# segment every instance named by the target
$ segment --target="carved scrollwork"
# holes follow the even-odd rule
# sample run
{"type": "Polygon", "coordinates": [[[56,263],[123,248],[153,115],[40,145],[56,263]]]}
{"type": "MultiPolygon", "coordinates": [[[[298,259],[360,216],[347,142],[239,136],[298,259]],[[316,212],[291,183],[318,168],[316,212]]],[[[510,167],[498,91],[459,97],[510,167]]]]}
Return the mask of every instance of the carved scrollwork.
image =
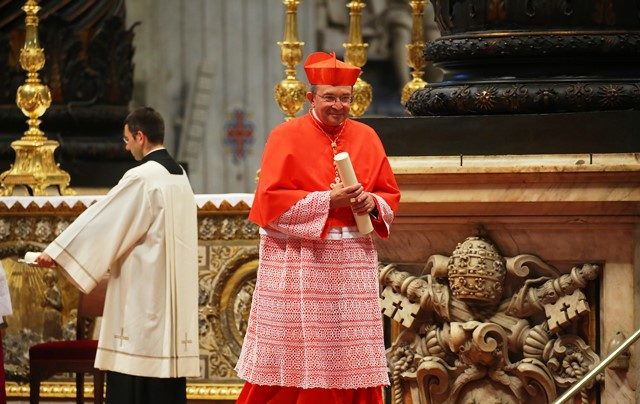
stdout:
{"type": "Polygon", "coordinates": [[[251,298],[255,284],[258,262],[258,245],[232,245],[214,244],[207,246],[208,252],[208,263],[206,271],[201,271],[199,276],[200,292],[200,307],[199,311],[200,325],[200,339],[201,347],[209,352],[207,373],[207,377],[235,377],[234,367],[238,358],[247,325],[251,304],[251,298]]]}
{"type": "Polygon", "coordinates": [[[561,56],[565,57],[573,55],[580,56],[586,54],[590,54],[596,57],[610,56],[624,54],[640,54],[640,34],[634,33],[606,33],[573,35],[560,33],[546,32],[540,32],[524,34],[520,32],[508,32],[497,35],[493,32],[483,34],[449,37],[445,36],[430,42],[425,49],[425,59],[435,62],[442,62],[452,60],[465,60],[482,57],[528,57],[532,55],[542,55],[546,57],[561,56]]]}
{"type": "Polygon", "coordinates": [[[442,395],[449,390],[450,378],[449,373],[453,370],[443,359],[436,357],[425,357],[420,362],[416,373],[416,377],[421,394],[424,397],[438,396],[442,395]]]}
{"type": "Polygon", "coordinates": [[[546,82],[523,82],[519,83],[499,82],[488,84],[432,84],[422,89],[415,91],[407,102],[406,107],[411,114],[416,116],[462,114],[511,113],[531,113],[572,112],[592,110],[612,110],[637,108],[640,104],[640,96],[637,83],[629,82],[600,82],[596,80],[590,83],[546,82]],[[462,98],[467,93],[475,96],[462,98]]]}
{"type": "Polygon", "coordinates": [[[513,275],[522,278],[529,276],[531,271],[528,265],[533,264],[546,276],[554,277],[562,275],[557,269],[541,260],[540,258],[531,254],[521,254],[513,257],[508,257],[505,259],[507,271],[513,275]]]}
{"type": "Polygon", "coordinates": [[[66,228],[73,219],[68,217],[58,217],[46,215],[39,216],[25,217],[9,215],[0,218],[0,258],[12,256],[17,257],[21,257],[28,251],[42,251],[46,245],[50,242],[66,228]]]}
{"type": "Polygon", "coordinates": [[[501,364],[509,363],[506,347],[506,333],[504,329],[495,324],[481,324],[473,329],[473,336],[472,336],[475,346],[477,346],[481,352],[488,354],[486,363],[493,365],[495,360],[496,361],[501,364]]]}
{"type": "Polygon", "coordinates": [[[258,227],[249,221],[244,214],[240,215],[210,215],[199,218],[199,239],[204,240],[258,240],[258,227]]]}
{"type": "MultiPolygon", "coordinates": [[[[574,335],[562,335],[553,344],[552,349],[545,355],[548,359],[547,365],[557,385],[563,388],[567,388],[578,381],[600,362],[599,357],[593,351],[581,338],[574,335]]],[[[591,381],[580,393],[581,399],[581,403],[585,404],[589,403],[588,395],[586,390],[593,386],[594,381],[591,381]]],[[[595,380],[600,381],[604,378],[600,373],[595,380]]]]}
{"type": "Polygon", "coordinates": [[[425,267],[425,272],[430,273],[433,277],[438,278],[444,278],[447,276],[449,257],[442,255],[436,255],[429,256],[427,263],[425,267]]]}
{"type": "MultiPolygon", "coordinates": [[[[210,201],[198,210],[199,229],[208,228],[201,222],[206,218],[211,218],[207,240],[199,239],[199,277],[198,311],[201,370],[201,378],[189,378],[187,389],[191,398],[231,401],[236,398],[242,386],[235,373],[234,368],[246,328],[255,281],[258,255],[258,240],[257,227],[244,219],[249,209],[247,203],[239,202],[232,206],[226,201],[215,205],[210,201]],[[231,234],[238,239],[227,239],[231,234]],[[226,226],[220,225],[226,217],[226,226]]],[[[28,347],[42,341],[44,324],[43,309],[41,305],[45,283],[43,270],[16,261],[28,251],[41,251],[93,202],[90,198],[71,198],[59,203],[18,201],[8,198],[0,203],[0,252],[13,304],[13,315],[8,319],[4,337],[4,355],[9,397],[28,397],[28,347]]],[[[62,338],[74,339],[75,323],[75,309],[79,291],[62,277],[57,280],[62,296],[62,338]]],[[[75,384],[67,375],[61,375],[42,385],[41,392],[48,397],[75,397],[75,384]]],[[[92,394],[91,384],[86,384],[85,393],[92,394]]]]}
{"type": "Polygon", "coordinates": [[[526,358],[516,364],[517,371],[516,374],[518,374],[528,395],[533,398],[533,402],[540,402],[539,400],[551,399],[557,396],[556,386],[553,382],[552,376],[546,366],[538,360],[531,358],[526,358]]]}
{"type": "Polygon", "coordinates": [[[640,100],[633,92],[633,86],[640,82],[635,66],[640,55],[640,23],[638,5],[633,2],[614,2],[610,0],[509,0],[437,0],[434,5],[435,17],[442,36],[428,43],[424,50],[424,58],[443,71],[443,81],[416,92],[405,105],[412,115],[428,115],[534,113],[615,110],[637,108],[640,100]]]}
{"type": "MultiPolygon", "coordinates": [[[[579,337],[574,335],[563,335],[554,341],[552,348],[545,356],[548,361],[548,367],[554,379],[559,386],[563,388],[569,387],[580,379],[600,362],[599,356],[579,337]]],[[[592,387],[593,382],[586,387],[588,388],[592,387]]]]}
{"type": "Polygon", "coordinates": [[[414,398],[419,391],[421,403],[440,403],[451,404],[487,401],[511,404],[526,402],[551,402],[565,385],[597,364],[599,358],[575,331],[589,307],[582,289],[598,275],[599,266],[591,264],[583,264],[564,274],[534,255],[528,254],[504,258],[488,239],[470,237],[458,245],[451,257],[440,255],[430,256],[424,271],[430,273],[419,277],[400,270],[394,265],[381,266],[380,281],[384,288],[381,301],[384,315],[391,317],[405,327],[386,354],[393,373],[394,397],[396,403],[409,396],[414,398]],[[492,282],[474,280],[474,288],[481,286],[504,291],[498,303],[476,298],[475,288],[471,297],[464,293],[456,293],[451,277],[487,277],[486,268],[503,275],[490,278],[492,282]],[[503,288],[506,282],[514,283],[508,288],[503,288]],[[494,281],[501,285],[495,289],[494,281]],[[446,277],[443,268],[446,262],[446,277]]]}
{"type": "Polygon", "coordinates": [[[388,352],[389,367],[391,371],[391,379],[395,386],[393,394],[395,404],[402,404],[403,386],[402,381],[403,377],[412,377],[416,371],[416,366],[422,356],[415,350],[415,344],[411,344],[417,339],[419,340],[419,336],[409,330],[405,330],[394,344],[394,349],[388,352]]]}

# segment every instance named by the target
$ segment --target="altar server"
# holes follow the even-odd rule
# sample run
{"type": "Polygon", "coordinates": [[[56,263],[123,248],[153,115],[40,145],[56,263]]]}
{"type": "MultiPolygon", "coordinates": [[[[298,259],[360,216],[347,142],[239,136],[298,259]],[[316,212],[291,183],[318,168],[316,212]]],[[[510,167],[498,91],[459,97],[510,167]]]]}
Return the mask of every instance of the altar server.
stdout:
{"type": "Polygon", "coordinates": [[[186,377],[199,376],[197,240],[197,209],[194,195],[186,174],[163,147],[164,123],[160,114],[147,106],[132,111],[125,120],[123,140],[126,148],[140,164],[127,172],[119,182],[106,196],[90,207],[50,244],[36,260],[42,266],[59,265],[71,281],[84,293],[89,292],[108,270],[110,274],[95,364],[97,368],[108,371],[106,401],[111,404],[186,403],[186,377]]]}

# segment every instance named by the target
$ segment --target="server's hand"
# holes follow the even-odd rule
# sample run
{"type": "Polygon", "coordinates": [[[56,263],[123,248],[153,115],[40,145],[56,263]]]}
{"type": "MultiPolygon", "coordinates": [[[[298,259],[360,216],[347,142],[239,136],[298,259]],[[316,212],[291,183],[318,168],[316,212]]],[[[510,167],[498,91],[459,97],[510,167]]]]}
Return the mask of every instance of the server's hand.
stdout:
{"type": "Polygon", "coordinates": [[[56,262],[47,254],[46,253],[42,253],[35,259],[35,263],[39,266],[43,267],[47,267],[51,268],[56,266],[56,262]]]}

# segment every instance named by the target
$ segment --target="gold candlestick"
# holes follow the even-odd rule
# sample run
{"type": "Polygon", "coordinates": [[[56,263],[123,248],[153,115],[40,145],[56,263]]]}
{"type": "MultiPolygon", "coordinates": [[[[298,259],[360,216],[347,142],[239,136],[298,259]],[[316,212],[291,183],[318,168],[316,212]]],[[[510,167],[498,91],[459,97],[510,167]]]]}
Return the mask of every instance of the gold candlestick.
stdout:
{"type": "Polygon", "coordinates": [[[302,59],[302,47],[305,43],[298,40],[297,31],[297,8],[300,2],[299,0],[282,0],[286,10],[284,33],[284,40],[278,43],[281,49],[281,60],[285,68],[285,79],[279,82],[276,86],[274,92],[275,98],[280,108],[285,115],[285,120],[289,120],[295,117],[296,113],[301,110],[304,104],[307,90],[306,85],[300,81],[296,79],[296,72],[295,67],[302,59]]]}
{"type": "Polygon", "coordinates": [[[406,45],[408,50],[407,61],[412,70],[411,74],[413,78],[403,87],[401,98],[402,105],[406,104],[410,97],[415,91],[425,87],[428,83],[422,79],[426,65],[424,57],[424,52],[426,45],[424,37],[423,20],[424,9],[427,2],[424,0],[410,0],[410,4],[412,9],[412,30],[411,43],[406,45]]]}
{"type": "Polygon", "coordinates": [[[48,140],[39,128],[40,118],[51,104],[51,96],[49,88],[41,83],[37,72],[44,67],[45,57],[43,49],[39,46],[38,35],[38,20],[37,13],[40,8],[36,0],[27,0],[22,9],[26,14],[26,33],[25,42],[20,54],[20,63],[22,68],[27,71],[27,78],[24,84],[18,88],[16,96],[16,104],[27,118],[28,129],[19,140],[14,141],[11,145],[16,154],[15,162],[8,171],[3,172],[0,176],[2,187],[1,194],[6,195],[12,195],[15,185],[24,185],[28,187],[33,195],[45,195],[46,188],[53,185],[59,187],[59,193],[63,195],[71,195],[76,193],[68,187],[71,177],[55,163],[54,152],[59,145],[58,141],[48,140]]]}
{"type": "MultiPolygon", "coordinates": [[[[352,0],[347,5],[350,11],[350,18],[348,42],[343,44],[345,51],[345,62],[361,68],[366,64],[367,58],[367,51],[368,44],[362,42],[361,14],[366,4],[361,0],[352,0]]],[[[353,87],[353,98],[350,111],[351,115],[358,117],[364,113],[372,101],[372,86],[359,77],[353,87]]]]}

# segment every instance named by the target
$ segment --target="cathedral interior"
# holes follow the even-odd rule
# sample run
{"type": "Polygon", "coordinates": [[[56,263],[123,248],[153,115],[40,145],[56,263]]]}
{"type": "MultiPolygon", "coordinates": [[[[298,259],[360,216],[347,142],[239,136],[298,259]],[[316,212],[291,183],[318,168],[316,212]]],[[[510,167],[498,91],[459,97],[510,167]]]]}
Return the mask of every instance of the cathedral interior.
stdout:
{"type": "MultiPolygon", "coordinates": [[[[310,53],[321,49],[363,69],[354,89],[352,116],[374,128],[382,140],[402,195],[389,240],[375,240],[379,258],[380,302],[383,315],[391,386],[385,390],[385,404],[554,403],[594,369],[599,370],[568,403],[640,403],[638,348],[628,347],[605,365],[605,358],[638,332],[640,321],[640,245],[640,2],[626,0],[105,0],[0,0],[0,193],[0,255],[11,294],[13,314],[6,317],[3,342],[8,402],[29,401],[28,347],[41,341],[74,339],[79,292],[64,279],[18,261],[28,251],[40,251],[93,202],[106,193],[135,162],[122,146],[122,123],[133,106],[151,105],[166,117],[166,146],[188,170],[198,205],[200,378],[187,380],[189,402],[233,403],[243,384],[234,371],[246,329],[258,263],[258,227],[247,219],[263,148],[270,129],[286,119],[304,114],[306,85],[300,62],[310,53]],[[60,304],[41,305],[44,295],[60,304]]],[[[40,386],[42,401],[72,402],[76,387],[72,374],[60,374],[40,386]]],[[[87,397],[94,393],[89,377],[84,386],[87,397]]]]}

